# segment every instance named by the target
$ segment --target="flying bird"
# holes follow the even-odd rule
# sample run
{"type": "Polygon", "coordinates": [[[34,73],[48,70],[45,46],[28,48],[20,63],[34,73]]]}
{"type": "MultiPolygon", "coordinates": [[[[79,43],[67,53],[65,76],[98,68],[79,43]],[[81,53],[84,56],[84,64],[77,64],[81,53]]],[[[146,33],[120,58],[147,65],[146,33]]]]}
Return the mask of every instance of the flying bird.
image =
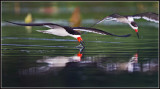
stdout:
{"type": "Polygon", "coordinates": [[[36,30],[39,32],[50,34],[56,35],[59,36],[70,36],[77,39],[80,44],[84,47],[84,42],[81,37],[81,33],[77,31],[82,31],[95,33],[104,35],[108,35],[120,37],[128,37],[132,34],[122,35],[116,35],[100,30],[95,28],[83,27],[74,27],[64,26],[52,23],[27,23],[29,24],[22,23],[18,23],[7,21],[6,22],[18,25],[25,26],[42,26],[47,27],[50,29],[48,30],[36,30]]]}
{"type": "Polygon", "coordinates": [[[92,26],[91,27],[95,26],[95,25],[100,23],[104,21],[115,21],[123,23],[125,23],[129,24],[131,28],[135,30],[136,33],[138,38],[139,38],[138,30],[138,26],[134,20],[135,19],[141,19],[142,18],[148,21],[153,21],[151,22],[159,23],[159,19],[158,14],[150,12],[144,12],[146,13],[142,13],[134,15],[128,15],[124,16],[117,14],[113,14],[108,16],[96,23],[92,26]]]}

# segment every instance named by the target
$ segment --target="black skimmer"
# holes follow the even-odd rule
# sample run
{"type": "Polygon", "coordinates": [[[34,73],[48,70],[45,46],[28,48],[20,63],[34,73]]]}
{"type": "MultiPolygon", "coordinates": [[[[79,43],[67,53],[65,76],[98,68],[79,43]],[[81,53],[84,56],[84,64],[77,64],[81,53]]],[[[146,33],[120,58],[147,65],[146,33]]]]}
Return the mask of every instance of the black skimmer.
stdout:
{"type": "Polygon", "coordinates": [[[138,29],[138,25],[137,25],[135,21],[134,23],[134,19],[138,19],[143,18],[143,19],[157,23],[159,23],[159,21],[158,14],[150,12],[144,12],[146,13],[142,13],[134,15],[130,15],[124,16],[117,14],[113,14],[108,16],[101,20],[97,23],[95,23],[92,27],[95,25],[100,23],[104,21],[115,21],[123,23],[125,23],[129,24],[132,29],[134,29],[137,34],[138,38],[139,38],[138,29]]]}
{"type": "Polygon", "coordinates": [[[7,21],[5,22],[7,22],[18,25],[25,26],[44,26],[50,28],[49,30],[36,30],[39,32],[50,34],[56,35],[59,36],[70,36],[77,39],[80,44],[84,47],[84,42],[81,37],[81,33],[76,30],[90,32],[104,35],[108,35],[120,37],[128,37],[132,34],[124,35],[119,36],[121,35],[115,35],[101,30],[93,28],[83,27],[74,27],[64,26],[52,23],[27,23],[29,24],[22,23],[18,23],[7,21]]]}

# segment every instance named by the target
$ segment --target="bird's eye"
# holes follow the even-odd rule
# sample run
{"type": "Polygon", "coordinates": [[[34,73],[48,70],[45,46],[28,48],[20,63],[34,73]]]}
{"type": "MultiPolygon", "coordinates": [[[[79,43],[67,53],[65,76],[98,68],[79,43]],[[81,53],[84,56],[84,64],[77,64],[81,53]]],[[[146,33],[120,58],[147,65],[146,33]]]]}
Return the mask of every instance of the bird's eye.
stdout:
{"type": "Polygon", "coordinates": [[[135,22],[131,22],[131,25],[135,27],[138,27],[136,23],[135,22]]]}

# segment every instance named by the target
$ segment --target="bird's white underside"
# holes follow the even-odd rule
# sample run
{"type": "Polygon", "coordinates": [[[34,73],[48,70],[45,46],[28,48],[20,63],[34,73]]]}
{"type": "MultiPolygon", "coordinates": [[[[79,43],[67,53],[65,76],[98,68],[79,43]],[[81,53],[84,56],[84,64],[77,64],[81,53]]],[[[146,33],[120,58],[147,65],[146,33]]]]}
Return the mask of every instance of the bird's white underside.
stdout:
{"type": "Polygon", "coordinates": [[[54,28],[56,29],[43,30],[36,30],[39,32],[50,34],[51,34],[59,36],[70,36],[74,38],[81,37],[80,35],[74,35],[70,34],[63,28],[54,28]]]}
{"type": "Polygon", "coordinates": [[[132,21],[134,21],[134,19],[133,18],[129,18],[129,20],[125,19],[116,18],[110,17],[108,17],[104,20],[107,21],[114,21],[124,23],[128,23],[132,21]]]}
{"type": "Polygon", "coordinates": [[[82,36],[79,35],[69,35],[77,39],[77,38],[82,36]]]}
{"type": "Polygon", "coordinates": [[[90,32],[98,34],[105,35],[104,33],[97,32],[89,30],[81,29],[74,29],[72,30],[77,30],[81,31],[90,32]]]}
{"type": "Polygon", "coordinates": [[[134,21],[133,17],[128,17],[128,20],[132,22],[133,21],[134,21]]]}
{"type": "Polygon", "coordinates": [[[56,35],[59,36],[69,36],[70,34],[64,29],[60,28],[56,28],[56,29],[43,30],[36,30],[39,32],[50,34],[56,35]]]}
{"type": "Polygon", "coordinates": [[[98,24],[104,21],[108,21],[117,20],[116,18],[108,17],[106,18],[105,18],[97,23],[98,24]]]}

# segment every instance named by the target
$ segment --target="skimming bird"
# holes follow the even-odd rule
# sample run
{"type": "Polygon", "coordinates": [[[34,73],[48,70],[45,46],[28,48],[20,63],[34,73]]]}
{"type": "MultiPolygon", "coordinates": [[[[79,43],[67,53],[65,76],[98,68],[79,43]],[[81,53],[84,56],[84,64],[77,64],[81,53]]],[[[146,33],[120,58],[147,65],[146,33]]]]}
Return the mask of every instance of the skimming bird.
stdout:
{"type": "Polygon", "coordinates": [[[80,33],[76,30],[90,32],[104,35],[108,35],[120,37],[129,37],[130,35],[131,34],[125,35],[120,35],[122,36],[118,35],[115,35],[101,30],[93,28],[83,27],[74,27],[64,26],[52,23],[27,23],[29,24],[22,23],[18,23],[7,21],[6,22],[18,25],[25,26],[44,26],[50,28],[49,30],[36,30],[39,32],[50,34],[56,35],[59,36],[70,36],[77,39],[80,44],[84,47],[84,42],[81,37],[81,33],[80,33]]]}
{"type": "Polygon", "coordinates": [[[134,19],[138,19],[143,18],[143,19],[157,23],[159,23],[159,21],[158,14],[150,12],[144,12],[146,13],[142,13],[134,15],[130,15],[124,16],[117,14],[113,14],[108,16],[101,20],[97,23],[95,23],[92,27],[95,25],[100,23],[104,21],[115,21],[123,23],[125,23],[129,24],[132,29],[134,29],[137,34],[138,38],[139,38],[138,29],[138,25],[137,25],[135,21],[134,23],[134,19]]]}

